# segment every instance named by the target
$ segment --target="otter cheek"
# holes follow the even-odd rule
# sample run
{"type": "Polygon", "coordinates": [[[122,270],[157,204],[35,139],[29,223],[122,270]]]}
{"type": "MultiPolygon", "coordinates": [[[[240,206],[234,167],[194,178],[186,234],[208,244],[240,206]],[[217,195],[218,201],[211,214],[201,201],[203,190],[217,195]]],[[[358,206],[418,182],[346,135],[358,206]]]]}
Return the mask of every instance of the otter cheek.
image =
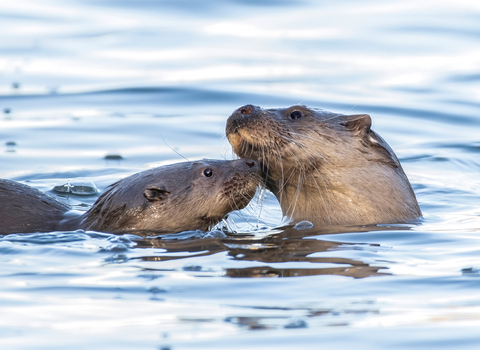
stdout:
{"type": "Polygon", "coordinates": [[[247,131],[242,129],[241,128],[238,132],[240,136],[240,142],[244,141],[245,142],[250,144],[253,145],[257,144],[259,140],[253,135],[251,134],[256,134],[256,130],[247,131]]]}
{"type": "Polygon", "coordinates": [[[235,133],[236,134],[231,134],[227,136],[229,141],[233,148],[235,153],[239,153],[240,146],[242,138],[241,137],[239,134],[235,133]]]}

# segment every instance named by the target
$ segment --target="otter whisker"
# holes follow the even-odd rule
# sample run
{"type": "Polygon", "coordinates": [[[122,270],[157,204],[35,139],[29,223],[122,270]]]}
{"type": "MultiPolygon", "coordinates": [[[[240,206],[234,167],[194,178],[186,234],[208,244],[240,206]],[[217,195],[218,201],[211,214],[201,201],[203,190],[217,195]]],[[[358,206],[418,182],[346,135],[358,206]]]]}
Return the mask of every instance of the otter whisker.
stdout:
{"type": "MultiPolygon", "coordinates": [[[[325,161],[330,163],[326,157],[312,149],[305,143],[304,143],[300,140],[296,140],[295,143],[300,145],[308,149],[309,152],[313,152],[325,161]]],[[[321,140],[311,137],[309,137],[302,135],[299,134],[298,136],[305,139],[316,142],[321,143],[321,140]]]]}
{"type": "MultiPolygon", "coordinates": [[[[332,224],[330,214],[331,203],[330,202],[330,197],[327,197],[328,201],[329,201],[329,205],[327,207],[327,203],[325,201],[324,194],[323,196],[322,191],[320,188],[318,184],[315,176],[311,177],[315,184],[318,190],[318,192],[321,198],[323,205],[325,209],[325,212],[327,216],[328,222],[330,225],[332,224]]],[[[325,180],[321,173],[320,173],[318,169],[315,170],[321,175],[319,177],[323,183],[326,193],[328,189],[326,185],[325,180]]]]}
{"type": "MultiPolygon", "coordinates": [[[[244,216],[242,212],[240,212],[242,216],[243,219],[249,224],[253,226],[255,226],[250,222],[249,217],[252,217],[257,220],[256,221],[257,228],[260,221],[261,216],[260,215],[263,204],[262,202],[262,206],[260,206],[260,213],[255,212],[250,206],[247,206],[244,210],[248,211],[249,215],[250,216],[244,216]]],[[[257,206],[258,204],[259,198],[258,200],[257,198],[257,206]]],[[[263,200],[261,201],[263,202],[263,200]]]]}
{"type": "Polygon", "coordinates": [[[293,201],[293,203],[291,201],[287,211],[288,212],[290,212],[290,216],[293,217],[294,217],[294,215],[297,203],[299,198],[300,192],[301,186],[302,188],[301,177],[301,172],[299,172],[298,176],[297,189],[296,187],[295,197],[293,201]],[[292,204],[293,204],[293,209],[290,210],[291,207],[292,209],[292,204]]]}

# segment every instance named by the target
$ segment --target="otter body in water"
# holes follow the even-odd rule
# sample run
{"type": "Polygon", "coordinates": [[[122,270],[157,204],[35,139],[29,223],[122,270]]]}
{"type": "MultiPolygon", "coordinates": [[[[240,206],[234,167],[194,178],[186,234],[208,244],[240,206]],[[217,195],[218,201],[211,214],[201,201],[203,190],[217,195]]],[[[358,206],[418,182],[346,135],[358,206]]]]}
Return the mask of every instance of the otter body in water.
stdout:
{"type": "Polygon", "coordinates": [[[109,186],[89,210],[80,216],[69,218],[64,215],[71,208],[58,200],[38,190],[11,180],[0,180],[0,234],[16,233],[43,232],[82,229],[116,233],[132,231],[142,231],[156,235],[161,232],[170,233],[199,229],[205,231],[223,219],[225,215],[231,211],[244,208],[253,196],[260,181],[257,162],[253,160],[242,159],[233,161],[213,160],[206,160],[174,164],[146,170],[123,179],[109,186]]]}
{"type": "Polygon", "coordinates": [[[278,109],[263,109],[249,104],[236,110],[227,120],[226,133],[235,153],[242,158],[252,158],[258,160],[266,186],[279,200],[283,214],[296,222],[307,219],[316,225],[356,225],[398,223],[407,223],[417,221],[422,215],[411,186],[395,154],[386,142],[371,129],[371,118],[367,115],[344,115],[300,106],[278,109]]]}

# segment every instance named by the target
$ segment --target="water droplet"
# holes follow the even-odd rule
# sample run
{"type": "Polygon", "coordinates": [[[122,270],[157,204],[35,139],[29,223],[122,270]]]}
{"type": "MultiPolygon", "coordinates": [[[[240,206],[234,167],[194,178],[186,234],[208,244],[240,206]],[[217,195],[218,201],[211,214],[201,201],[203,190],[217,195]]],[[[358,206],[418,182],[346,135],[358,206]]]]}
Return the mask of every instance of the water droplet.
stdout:
{"type": "Polygon", "coordinates": [[[213,238],[220,239],[228,237],[222,231],[218,230],[213,230],[208,232],[207,232],[203,238],[213,238]]]}
{"type": "Polygon", "coordinates": [[[295,229],[300,230],[309,229],[313,227],[314,226],[313,223],[310,222],[305,220],[306,221],[301,221],[297,223],[294,227],[295,229]]]}
{"type": "Polygon", "coordinates": [[[304,328],[308,327],[307,323],[304,320],[300,319],[296,319],[294,320],[293,320],[284,326],[284,328],[304,328]]]}
{"type": "Polygon", "coordinates": [[[117,243],[118,244],[113,244],[107,247],[104,247],[99,250],[99,252],[123,252],[128,250],[128,247],[123,244],[119,244],[117,243]]]}
{"type": "Polygon", "coordinates": [[[65,183],[59,184],[54,187],[54,191],[62,193],[70,193],[78,195],[90,195],[97,194],[98,190],[94,183],[88,179],[82,178],[74,178],[76,179],[69,180],[65,183]]]}
{"type": "Polygon", "coordinates": [[[201,271],[202,269],[202,267],[198,265],[187,265],[183,267],[183,270],[186,271],[201,271]]]}

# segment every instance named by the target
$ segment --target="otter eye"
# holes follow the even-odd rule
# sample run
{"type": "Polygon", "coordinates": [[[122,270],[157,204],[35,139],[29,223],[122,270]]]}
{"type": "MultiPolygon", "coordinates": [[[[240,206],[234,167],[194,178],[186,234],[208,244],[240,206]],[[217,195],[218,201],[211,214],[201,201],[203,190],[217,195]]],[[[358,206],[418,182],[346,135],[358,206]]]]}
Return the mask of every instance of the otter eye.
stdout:
{"type": "Polygon", "coordinates": [[[293,121],[294,120],[302,118],[303,115],[302,114],[300,111],[293,111],[290,115],[290,117],[293,121]]]}
{"type": "Polygon", "coordinates": [[[213,175],[213,171],[210,169],[208,168],[203,171],[203,175],[206,177],[211,177],[213,175]]]}

